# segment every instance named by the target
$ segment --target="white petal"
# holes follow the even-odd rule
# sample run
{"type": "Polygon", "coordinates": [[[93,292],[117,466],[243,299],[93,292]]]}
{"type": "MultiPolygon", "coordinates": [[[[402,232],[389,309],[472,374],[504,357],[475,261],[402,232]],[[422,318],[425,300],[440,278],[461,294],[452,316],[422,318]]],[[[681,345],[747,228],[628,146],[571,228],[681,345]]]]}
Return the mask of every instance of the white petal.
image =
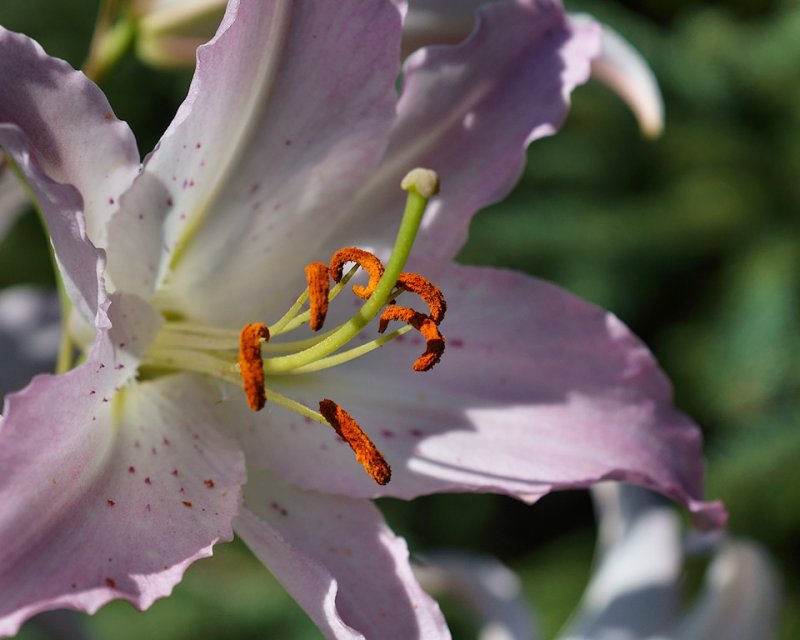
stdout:
{"type": "MultiPolygon", "coordinates": [[[[604,24],[600,55],[592,61],[592,77],[607,86],[626,102],[636,117],[642,134],[649,138],[655,138],[661,134],[664,124],[664,108],[662,96],[655,76],[646,61],[638,51],[618,33],[604,24]]],[[[582,16],[571,16],[572,21],[582,22],[586,19],[582,16]]]]}
{"type": "Polygon", "coordinates": [[[668,505],[660,503],[652,493],[638,488],[614,484],[594,488],[600,510],[601,529],[608,544],[605,548],[601,545],[598,563],[591,581],[585,592],[580,609],[561,640],[637,640],[654,637],[670,623],[677,601],[677,584],[683,559],[680,524],[678,517],[668,505]]]}
{"type": "Polygon", "coordinates": [[[756,543],[744,540],[727,541],[714,559],[707,573],[705,587],[700,601],[676,626],[671,636],[675,640],[765,640],[772,637],[777,625],[780,583],[775,567],[763,548],[756,543]]]}

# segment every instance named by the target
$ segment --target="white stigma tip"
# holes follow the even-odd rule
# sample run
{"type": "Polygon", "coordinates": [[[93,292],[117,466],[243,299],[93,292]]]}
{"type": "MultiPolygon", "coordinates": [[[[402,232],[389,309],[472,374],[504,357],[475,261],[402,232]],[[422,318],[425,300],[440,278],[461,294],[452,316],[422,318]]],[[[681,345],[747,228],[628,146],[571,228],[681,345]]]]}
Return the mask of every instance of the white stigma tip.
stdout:
{"type": "Polygon", "coordinates": [[[401,188],[407,191],[416,193],[424,198],[429,199],[438,193],[440,184],[438,175],[434,170],[419,168],[415,168],[408,173],[403,179],[401,183],[401,188]]]}

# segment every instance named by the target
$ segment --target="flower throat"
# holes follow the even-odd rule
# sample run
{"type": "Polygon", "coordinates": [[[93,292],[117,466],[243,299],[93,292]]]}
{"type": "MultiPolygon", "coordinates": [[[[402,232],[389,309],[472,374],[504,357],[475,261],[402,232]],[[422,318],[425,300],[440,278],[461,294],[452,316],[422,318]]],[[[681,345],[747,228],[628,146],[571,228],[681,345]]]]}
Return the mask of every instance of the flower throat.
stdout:
{"type": "Polygon", "coordinates": [[[426,350],[412,364],[413,371],[429,371],[441,358],[445,345],[439,326],[445,315],[446,303],[440,290],[422,275],[402,272],[429,201],[438,191],[438,177],[431,170],[415,169],[404,178],[400,186],[408,192],[406,207],[391,256],[385,266],[373,253],[354,247],[342,248],[334,253],[328,264],[313,262],[305,267],[307,288],[283,316],[271,325],[260,322],[247,323],[239,332],[180,321],[166,321],[141,364],[159,369],[193,371],[242,385],[249,408],[259,412],[269,400],[318,423],[330,426],[352,449],[358,462],[378,484],[385,485],[391,480],[391,469],[383,455],[353,417],[332,399],[320,399],[318,411],[275,391],[267,384],[271,376],[310,373],[348,362],[380,347],[415,328],[425,340],[426,350]],[[365,302],[356,313],[340,325],[307,339],[274,342],[276,338],[307,324],[316,333],[323,328],[330,303],[339,296],[359,268],[370,276],[367,285],[352,285],[352,293],[365,302]],[[380,337],[361,345],[343,350],[377,316],[380,337]],[[427,314],[396,303],[403,292],[415,293],[427,306],[427,314]],[[391,321],[403,322],[405,326],[386,334],[391,321]],[[353,263],[352,267],[345,274],[345,265],[353,263]]]}

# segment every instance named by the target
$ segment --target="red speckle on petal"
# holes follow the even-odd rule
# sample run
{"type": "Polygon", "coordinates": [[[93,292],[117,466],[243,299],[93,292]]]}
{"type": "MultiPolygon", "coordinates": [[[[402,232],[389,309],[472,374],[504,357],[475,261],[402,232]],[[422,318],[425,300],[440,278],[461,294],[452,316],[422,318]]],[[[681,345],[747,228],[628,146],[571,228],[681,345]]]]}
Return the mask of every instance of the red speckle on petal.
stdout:
{"type": "Polygon", "coordinates": [[[171,475],[176,476],[178,476],[178,471],[177,469],[173,469],[173,472],[172,470],[171,475]]]}
{"type": "Polygon", "coordinates": [[[149,485],[151,484],[151,480],[149,476],[144,479],[144,483],[149,485]]]}
{"type": "Polygon", "coordinates": [[[116,504],[114,500],[108,499],[106,501],[108,506],[112,507],[116,504]]]}
{"type": "Polygon", "coordinates": [[[128,472],[132,474],[135,473],[135,467],[133,466],[129,466],[128,471],[128,472]]]}
{"type": "Polygon", "coordinates": [[[105,580],[106,585],[111,588],[116,588],[116,581],[113,579],[109,577],[108,576],[105,580]]]}
{"type": "Polygon", "coordinates": [[[182,503],[185,507],[190,508],[193,506],[191,501],[182,501],[182,503]]]}
{"type": "Polygon", "coordinates": [[[108,203],[111,205],[114,205],[115,203],[115,199],[113,197],[109,197],[108,199],[108,203]]]}
{"type": "Polygon", "coordinates": [[[447,344],[447,346],[451,347],[460,348],[464,346],[464,342],[463,340],[458,338],[453,338],[455,339],[450,339],[447,344]]]}
{"type": "Polygon", "coordinates": [[[212,479],[203,480],[206,487],[210,489],[214,488],[215,484],[213,480],[212,479]]]}
{"type": "Polygon", "coordinates": [[[409,432],[410,435],[414,437],[422,437],[424,434],[421,430],[417,429],[411,429],[409,432]]]}
{"type": "Polygon", "coordinates": [[[288,510],[277,502],[273,501],[270,505],[271,508],[279,513],[284,516],[288,516],[288,510]]]}
{"type": "Polygon", "coordinates": [[[164,437],[163,436],[162,441],[165,446],[169,446],[170,444],[170,442],[168,438],[164,437]]]}

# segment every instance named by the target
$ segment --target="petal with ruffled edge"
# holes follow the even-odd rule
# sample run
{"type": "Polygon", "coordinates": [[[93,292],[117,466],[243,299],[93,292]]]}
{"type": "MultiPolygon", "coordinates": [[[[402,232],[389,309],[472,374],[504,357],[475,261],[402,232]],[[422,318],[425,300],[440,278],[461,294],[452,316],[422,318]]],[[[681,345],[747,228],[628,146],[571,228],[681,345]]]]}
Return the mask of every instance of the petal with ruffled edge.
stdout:
{"type": "Polygon", "coordinates": [[[447,317],[441,326],[448,345],[441,362],[429,373],[414,373],[410,365],[425,347],[418,335],[411,334],[355,361],[315,375],[274,377],[268,381],[275,389],[314,407],[321,398],[331,398],[343,405],[370,435],[392,466],[394,476],[387,486],[379,489],[354,460],[349,448],[328,429],[279,409],[248,416],[243,402],[227,402],[254,453],[281,478],[305,488],[354,496],[388,495],[409,499],[422,494],[450,491],[497,491],[533,501],[554,489],[585,487],[607,478],[651,487],[688,506],[701,525],[722,525],[726,516],[720,503],[701,503],[703,463],[699,428],[673,406],[670,385],[647,349],[616,317],[552,285],[513,272],[429,263],[419,269],[444,290],[448,301],[447,317]]]}
{"type": "Polygon", "coordinates": [[[304,609],[327,637],[336,639],[379,638],[383,640],[443,639],[451,637],[438,606],[421,588],[411,570],[406,542],[392,533],[376,507],[367,501],[300,491],[284,484],[271,474],[249,465],[244,507],[235,521],[235,530],[304,609]]]}
{"type": "Polygon", "coordinates": [[[434,47],[419,50],[407,59],[404,70],[404,84],[389,147],[379,168],[351,205],[347,223],[338,228],[328,243],[328,250],[352,244],[376,250],[384,259],[388,253],[403,205],[404,193],[397,188],[406,172],[417,166],[431,168],[439,173],[443,190],[430,204],[414,251],[418,254],[452,258],[465,242],[470,219],[476,211],[504,197],[519,178],[525,159],[525,148],[532,140],[555,133],[567,114],[570,91],[589,78],[590,62],[599,50],[600,31],[596,26],[568,23],[559,2],[548,0],[520,0],[491,5],[480,12],[477,29],[462,45],[434,47]]]}
{"type": "Polygon", "coordinates": [[[268,320],[295,299],[304,261],[308,261],[315,238],[343,212],[339,204],[364,181],[385,148],[396,101],[395,82],[399,65],[400,13],[391,2],[278,0],[231,2],[215,39],[198,50],[198,65],[189,95],[123,203],[123,209],[112,223],[109,273],[118,287],[145,296],[159,282],[161,306],[197,320],[238,326],[257,317],[268,320]],[[281,296],[287,273],[299,276],[281,296]]]}
{"type": "MultiPolygon", "coordinates": [[[[116,119],[107,100],[98,87],[64,61],[47,56],[40,46],[29,38],[0,28],[0,125],[14,125],[22,131],[35,157],[37,174],[43,174],[53,181],[74,186],[82,197],[87,234],[96,246],[104,246],[106,225],[117,205],[118,196],[128,188],[139,169],[139,155],[134,137],[127,124],[116,119]]],[[[50,202],[40,200],[40,205],[46,208],[50,202]]],[[[0,145],[6,144],[0,136],[0,145]]]]}
{"type": "Polygon", "coordinates": [[[124,598],[142,609],[158,597],[168,595],[191,561],[210,554],[213,543],[232,537],[231,523],[238,506],[245,465],[236,445],[218,432],[211,394],[201,379],[193,376],[171,377],[143,383],[131,383],[140,349],[160,323],[145,303],[128,297],[114,299],[109,310],[114,329],[101,333],[85,364],[61,376],[38,376],[26,389],[7,398],[0,430],[0,567],[0,634],[13,634],[23,621],[37,612],[54,608],[72,608],[92,612],[111,599],[124,598]]]}

